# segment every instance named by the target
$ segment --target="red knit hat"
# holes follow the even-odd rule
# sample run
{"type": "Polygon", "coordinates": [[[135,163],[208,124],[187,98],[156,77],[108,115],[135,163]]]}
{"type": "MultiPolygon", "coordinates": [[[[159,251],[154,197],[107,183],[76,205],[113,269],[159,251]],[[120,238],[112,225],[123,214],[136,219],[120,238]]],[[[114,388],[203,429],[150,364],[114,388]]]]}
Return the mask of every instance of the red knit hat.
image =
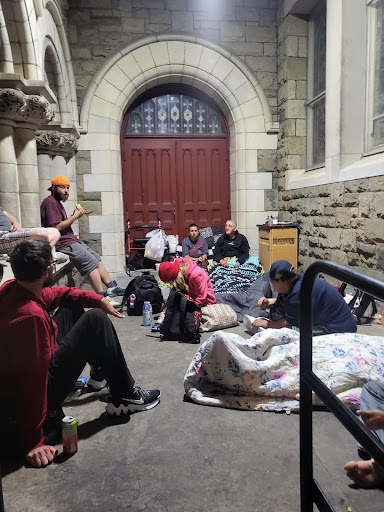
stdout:
{"type": "Polygon", "coordinates": [[[162,262],[159,267],[159,276],[161,280],[162,281],[166,283],[171,282],[175,280],[179,272],[180,268],[180,262],[177,258],[174,262],[162,262]]]}

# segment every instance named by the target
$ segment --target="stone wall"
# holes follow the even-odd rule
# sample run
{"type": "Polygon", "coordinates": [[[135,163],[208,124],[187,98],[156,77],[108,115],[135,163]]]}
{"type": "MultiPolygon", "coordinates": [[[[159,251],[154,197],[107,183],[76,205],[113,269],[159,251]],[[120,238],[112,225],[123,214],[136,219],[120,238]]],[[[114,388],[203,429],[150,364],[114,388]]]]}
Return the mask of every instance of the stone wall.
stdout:
{"type": "Polygon", "coordinates": [[[300,261],[304,269],[317,259],[324,259],[351,266],[363,273],[382,280],[384,267],[384,177],[374,177],[358,180],[281,192],[279,220],[298,222],[301,229],[299,242],[300,254],[300,261]]]}
{"type": "Polygon", "coordinates": [[[267,96],[276,118],[277,95],[276,80],[277,65],[276,50],[276,12],[277,0],[102,0],[69,0],[68,19],[68,33],[77,88],[79,107],[92,76],[98,69],[105,59],[122,47],[146,35],[170,31],[186,33],[216,42],[246,62],[259,81],[267,96]]]}

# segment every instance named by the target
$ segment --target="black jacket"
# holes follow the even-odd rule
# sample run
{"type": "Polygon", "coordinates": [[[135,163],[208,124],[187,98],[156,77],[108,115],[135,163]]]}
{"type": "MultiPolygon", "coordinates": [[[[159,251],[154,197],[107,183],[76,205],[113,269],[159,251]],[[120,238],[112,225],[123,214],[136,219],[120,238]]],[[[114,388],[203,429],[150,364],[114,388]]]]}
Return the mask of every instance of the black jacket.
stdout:
{"type": "Polygon", "coordinates": [[[220,262],[220,260],[227,257],[231,257],[235,256],[242,265],[249,257],[249,252],[250,248],[246,237],[236,231],[236,235],[234,239],[229,238],[228,235],[224,234],[217,240],[214,252],[214,259],[216,262],[220,262]]]}

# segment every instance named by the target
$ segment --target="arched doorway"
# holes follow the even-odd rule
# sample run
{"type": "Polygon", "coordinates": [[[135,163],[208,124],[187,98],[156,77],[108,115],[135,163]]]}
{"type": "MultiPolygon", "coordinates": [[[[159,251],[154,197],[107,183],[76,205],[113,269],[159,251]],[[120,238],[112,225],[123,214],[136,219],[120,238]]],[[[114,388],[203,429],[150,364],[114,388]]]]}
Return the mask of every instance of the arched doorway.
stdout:
{"type": "MultiPolygon", "coordinates": [[[[187,235],[187,227],[193,222],[201,226],[223,225],[230,214],[229,145],[227,128],[225,118],[215,104],[208,96],[192,87],[171,85],[153,89],[135,101],[125,117],[122,127],[122,149],[123,204],[125,221],[130,218],[131,226],[156,225],[159,217],[167,234],[178,234],[181,240],[187,235]]],[[[139,237],[144,233],[136,232],[139,237]]]]}

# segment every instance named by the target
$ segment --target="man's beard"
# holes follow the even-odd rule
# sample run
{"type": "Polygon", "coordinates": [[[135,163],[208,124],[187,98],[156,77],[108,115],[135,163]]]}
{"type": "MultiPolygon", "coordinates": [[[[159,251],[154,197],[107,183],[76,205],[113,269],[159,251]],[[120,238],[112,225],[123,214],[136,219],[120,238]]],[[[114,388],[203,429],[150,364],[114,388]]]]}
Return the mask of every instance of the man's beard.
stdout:
{"type": "Polygon", "coordinates": [[[65,196],[60,193],[56,191],[53,195],[54,195],[55,199],[58,201],[64,202],[68,199],[69,195],[65,196]]]}

